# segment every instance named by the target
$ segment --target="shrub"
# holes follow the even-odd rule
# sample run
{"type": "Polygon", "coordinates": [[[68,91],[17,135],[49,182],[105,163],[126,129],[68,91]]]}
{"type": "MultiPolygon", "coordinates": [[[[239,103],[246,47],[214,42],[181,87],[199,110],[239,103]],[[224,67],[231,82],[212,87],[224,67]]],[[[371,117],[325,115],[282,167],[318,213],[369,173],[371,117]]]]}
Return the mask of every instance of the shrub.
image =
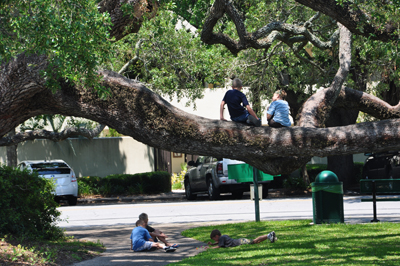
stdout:
{"type": "Polygon", "coordinates": [[[10,234],[14,236],[21,237],[48,239],[58,239],[63,236],[63,231],[54,224],[60,220],[60,213],[57,209],[58,205],[54,200],[54,196],[52,193],[54,190],[54,185],[52,180],[41,178],[35,173],[30,173],[26,170],[22,171],[5,166],[0,166],[0,234],[5,235],[10,234]]]}
{"type": "MultiPolygon", "coordinates": [[[[290,188],[297,189],[295,188],[304,189],[308,186],[304,183],[300,173],[301,173],[299,169],[298,171],[293,172],[293,174],[287,177],[283,180],[283,187],[286,188],[290,188]]],[[[325,170],[327,170],[327,165],[325,164],[309,164],[305,167],[307,167],[307,171],[309,176],[310,183],[314,182],[318,174],[325,170]]],[[[355,162],[354,165],[354,181],[358,184],[362,176],[362,171],[364,163],[355,162]]]]}
{"type": "Polygon", "coordinates": [[[97,194],[104,196],[119,195],[146,194],[153,194],[167,192],[171,192],[171,175],[167,172],[149,172],[147,173],[141,173],[132,175],[128,174],[114,174],[103,178],[97,177],[84,177],[78,178],[79,192],[80,196],[85,196],[97,194]]]}
{"type": "Polygon", "coordinates": [[[179,174],[173,173],[171,179],[171,185],[173,189],[182,189],[184,186],[184,178],[187,171],[187,165],[186,163],[182,163],[181,166],[182,171],[179,174]]]}
{"type": "Polygon", "coordinates": [[[304,182],[302,177],[300,176],[289,176],[283,180],[283,186],[284,188],[297,189],[306,189],[307,187],[307,186],[304,182]]]}
{"type": "Polygon", "coordinates": [[[314,182],[318,174],[325,170],[327,170],[327,165],[325,164],[310,164],[305,167],[307,167],[307,171],[309,176],[310,182],[314,182]]]}
{"type": "Polygon", "coordinates": [[[84,177],[79,177],[77,178],[79,190],[78,189],[79,196],[89,196],[96,195],[100,194],[98,185],[101,178],[97,176],[88,176],[84,177]]]}
{"type": "Polygon", "coordinates": [[[362,175],[364,163],[360,162],[355,162],[354,165],[354,179],[356,183],[359,183],[360,181],[361,178],[362,180],[362,175]]]}

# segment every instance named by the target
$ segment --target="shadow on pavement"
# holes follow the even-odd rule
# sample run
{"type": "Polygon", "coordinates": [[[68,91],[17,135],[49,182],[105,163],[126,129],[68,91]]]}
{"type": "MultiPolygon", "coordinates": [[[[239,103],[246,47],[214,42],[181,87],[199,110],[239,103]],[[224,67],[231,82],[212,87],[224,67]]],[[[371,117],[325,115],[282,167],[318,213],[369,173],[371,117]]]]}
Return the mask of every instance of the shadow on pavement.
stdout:
{"type": "Polygon", "coordinates": [[[102,226],[94,227],[91,229],[87,227],[83,227],[67,229],[67,234],[72,235],[77,239],[89,240],[95,242],[99,241],[103,243],[107,249],[100,257],[74,264],[78,266],[125,265],[152,265],[159,266],[179,261],[187,257],[193,256],[204,250],[202,247],[205,243],[189,238],[183,237],[180,233],[187,229],[204,225],[210,225],[210,223],[193,223],[189,224],[167,224],[157,225],[156,228],[161,230],[167,234],[169,243],[175,243],[179,244],[179,248],[175,252],[167,253],[163,250],[159,250],[144,252],[132,252],[130,249],[130,236],[133,226],[124,225],[108,227],[102,226]]]}

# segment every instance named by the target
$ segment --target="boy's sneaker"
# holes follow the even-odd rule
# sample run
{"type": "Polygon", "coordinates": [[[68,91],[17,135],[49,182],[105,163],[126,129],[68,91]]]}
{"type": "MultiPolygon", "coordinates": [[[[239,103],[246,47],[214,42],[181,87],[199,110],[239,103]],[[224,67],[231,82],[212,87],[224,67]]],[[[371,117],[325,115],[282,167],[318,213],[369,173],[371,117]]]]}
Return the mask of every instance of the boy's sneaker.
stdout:
{"type": "Polygon", "coordinates": [[[269,242],[274,243],[277,239],[274,231],[270,232],[267,236],[267,238],[271,241],[269,242]]]}
{"type": "Polygon", "coordinates": [[[170,246],[165,246],[162,248],[166,251],[164,252],[173,252],[177,249],[170,246]]]}

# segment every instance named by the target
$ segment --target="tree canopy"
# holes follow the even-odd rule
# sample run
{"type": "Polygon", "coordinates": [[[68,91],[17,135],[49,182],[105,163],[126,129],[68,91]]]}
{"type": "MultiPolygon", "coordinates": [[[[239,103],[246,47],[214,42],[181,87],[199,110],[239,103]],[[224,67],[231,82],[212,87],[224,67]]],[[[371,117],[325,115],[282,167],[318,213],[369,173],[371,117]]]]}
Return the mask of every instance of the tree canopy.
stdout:
{"type": "MultiPolygon", "coordinates": [[[[368,69],[368,74],[378,76],[379,82],[398,86],[399,1],[323,1],[317,0],[289,2],[273,1],[239,1],[215,0],[212,5],[207,1],[183,1],[184,6],[174,5],[172,1],[148,1],[144,0],[62,1],[35,0],[31,1],[4,1],[0,3],[0,100],[0,145],[12,145],[25,138],[19,134],[5,138],[6,133],[33,116],[45,114],[59,114],[87,118],[111,127],[148,145],[177,152],[213,155],[243,160],[268,173],[287,173],[306,163],[313,156],[323,156],[400,149],[399,117],[400,104],[391,105],[359,89],[356,77],[349,79],[353,63],[363,71],[353,72],[359,74],[368,69]],[[313,69],[319,69],[321,78],[318,84],[324,87],[313,94],[302,107],[295,127],[276,129],[267,127],[255,128],[232,122],[206,119],[188,114],[172,106],[155,92],[166,86],[171,90],[192,79],[192,88],[203,82],[213,73],[217,72],[222,59],[212,58],[210,62],[198,61],[199,69],[182,63],[194,53],[206,53],[201,58],[224,55],[222,48],[232,53],[236,59],[256,55],[258,64],[274,54],[285,43],[285,60],[276,60],[274,74],[289,72],[288,76],[299,80],[291,85],[302,84],[301,77],[308,78],[313,69]],[[109,69],[118,58],[118,42],[139,43],[140,39],[128,36],[143,31],[143,44],[148,51],[142,62],[145,71],[158,71],[157,75],[143,75],[144,82],[123,76],[109,69]],[[174,30],[162,24],[151,26],[147,22],[158,13],[162,16],[171,16],[170,22],[174,23],[178,17],[186,18],[202,30],[199,35],[183,34],[181,40],[160,40],[160,28],[173,36],[174,30]],[[326,127],[326,122],[333,108],[360,110],[382,120],[337,127],[326,127]],[[310,69],[297,74],[295,68],[306,61],[310,69]],[[360,67],[361,61],[366,66],[370,60],[381,63],[380,67],[360,67]],[[160,78],[164,72],[176,73],[169,82],[160,78]],[[152,48],[155,54],[163,54],[165,61],[161,62],[151,54],[152,48]],[[186,53],[178,48],[190,45],[192,53],[186,53]],[[175,15],[160,10],[160,3],[172,11],[175,15]]],[[[257,70],[251,73],[256,83],[263,84],[262,79],[257,80],[257,70]]],[[[213,76],[221,78],[228,72],[221,72],[213,76]]],[[[303,84],[315,84],[313,80],[303,84]]]]}

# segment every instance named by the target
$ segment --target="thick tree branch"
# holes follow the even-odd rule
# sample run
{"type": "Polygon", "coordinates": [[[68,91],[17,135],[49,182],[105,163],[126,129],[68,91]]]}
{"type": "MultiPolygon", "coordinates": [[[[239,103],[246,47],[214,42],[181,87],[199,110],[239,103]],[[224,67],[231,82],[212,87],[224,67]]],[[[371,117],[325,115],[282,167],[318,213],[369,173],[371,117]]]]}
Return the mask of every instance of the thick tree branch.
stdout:
{"type": "Polygon", "coordinates": [[[315,94],[307,100],[304,104],[298,120],[298,125],[304,127],[325,127],[325,123],[336,100],[341,90],[341,88],[350,70],[351,58],[351,34],[349,30],[339,23],[340,34],[339,55],[339,60],[340,66],[329,88],[322,90],[318,93],[315,94]]]}
{"type": "MultiPolygon", "coordinates": [[[[369,23],[370,20],[367,15],[362,10],[349,8],[355,5],[351,2],[344,2],[342,7],[336,0],[297,0],[295,1],[310,8],[314,10],[319,11],[327,15],[336,20],[349,29],[352,33],[356,35],[360,35],[377,40],[383,41],[398,40],[399,36],[394,34],[397,27],[396,25],[387,24],[383,30],[374,25],[369,23]]],[[[390,5],[393,3],[389,2],[384,3],[382,0],[382,4],[390,5]]]]}
{"type": "Polygon", "coordinates": [[[370,115],[379,119],[383,119],[400,118],[400,101],[397,105],[393,106],[375,96],[365,93],[361,91],[350,89],[352,88],[345,87],[341,91],[335,103],[335,107],[347,109],[358,110],[369,114],[370,115]]]}
{"type": "MultiPolygon", "coordinates": [[[[242,160],[268,173],[288,173],[298,168],[313,156],[322,156],[358,153],[372,151],[382,151],[390,149],[400,149],[400,118],[371,123],[364,123],[342,127],[320,128],[293,127],[277,129],[266,127],[250,127],[239,123],[208,119],[189,114],[171,105],[162,98],[137,82],[126,78],[114,72],[106,71],[98,72],[104,79],[102,85],[109,89],[112,95],[107,99],[102,99],[94,92],[73,86],[69,83],[60,83],[62,89],[53,94],[44,87],[39,75],[38,63],[45,65],[43,57],[32,55],[28,57],[21,55],[7,65],[3,65],[0,74],[0,104],[12,100],[17,104],[12,104],[7,108],[3,105],[0,109],[0,135],[3,136],[13,128],[30,117],[43,113],[68,115],[87,118],[109,126],[121,133],[153,147],[177,152],[225,157],[242,160]],[[15,75],[15,73],[33,73],[37,71],[37,82],[27,83],[25,75],[15,75]],[[3,84],[20,84],[10,89],[3,84]]],[[[397,112],[393,112],[386,118],[399,117],[397,112]]]]}
{"type": "Polygon", "coordinates": [[[87,138],[92,139],[100,134],[103,129],[104,129],[105,125],[98,125],[95,129],[77,128],[68,128],[60,132],[56,132],[44,130],[37,130],[24,132],[20,132],[12,136],[0,138],[0,146],[8,146],[12,145],[17,144],[24,141],[38,139],[48,139],[56,142],[64,140],[68,138],[82,136],[87,138]]]}
{"type": "Polygon", "coordinates": [[[122,0],[118,1],[114,0],[103,0],[98,4],[99,8],[99,12],[102,13],[106,12],[110,14],[112,24],[110,32],[111,37],[115,37],[116,40],[120,40],[125,36],[129,34],[138,32],[142,24],[144,17],[147,16],[150,18],[154,17],[156,15],[158,8],[158,2],[155,0],[122,0]],[[126,6],[126,8],[130,7],[134,11],[131,13],[122,11],[122,6],[126,6]]]}

